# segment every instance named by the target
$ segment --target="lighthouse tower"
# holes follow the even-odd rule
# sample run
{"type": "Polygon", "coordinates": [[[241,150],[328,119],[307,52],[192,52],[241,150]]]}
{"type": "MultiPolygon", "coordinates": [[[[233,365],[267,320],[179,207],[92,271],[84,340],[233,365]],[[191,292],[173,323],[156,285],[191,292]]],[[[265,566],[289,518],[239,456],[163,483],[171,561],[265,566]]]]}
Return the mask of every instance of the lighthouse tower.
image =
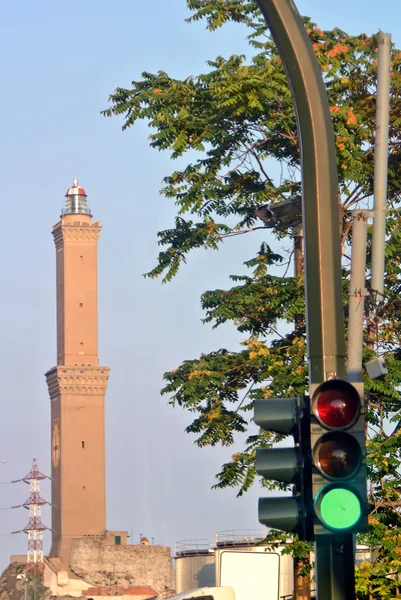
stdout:
{"type": "Polygon", "coordinates": [[[76,179],[65,195],[65,204],[60,220],[52,229],[56,250],[57,308],[57,365],[46,373],[51,405],[52,508],[52,543],[50,555],[67,563],[73,538],[103,534],[106,528],[105,515],[105,458],[104,401],[110,369],[98,365],[97,292],[97,245],[101,227],[99,222],[92,220],[85,191],[76,179]]]}

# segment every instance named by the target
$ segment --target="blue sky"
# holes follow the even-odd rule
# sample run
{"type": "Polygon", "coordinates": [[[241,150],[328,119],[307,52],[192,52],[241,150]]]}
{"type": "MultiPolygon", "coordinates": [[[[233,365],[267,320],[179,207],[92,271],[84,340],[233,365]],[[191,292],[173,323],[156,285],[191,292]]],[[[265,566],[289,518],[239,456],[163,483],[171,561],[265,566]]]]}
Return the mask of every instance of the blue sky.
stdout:
{"type": "MultiPolygon", "coordinates": [[[[197,252],[171,285],[142,279],[142,274],[153,266],[157,255],[156,232],[173,224],[174,208],[158,194],[162,178],[174,168],[168,156],[149,149],[145,122],[123,134],[120,120],[100,117],[109,95],[117,86],[126,87],[144,71],[164,70],[179,78],[205,70],[205,61],[219,55],[247,52],[244,28],[231,25],[211,35],[201,23],[188,25],[183,21],[188,14],[184,0],[141,2],[137,0],[93,0],[61,2],[1,2],[0,43],[2,70],[0,168],[2,172],[2,218],[0,222],[0,263],[2,287],[0,298],[0,374],[2,382],[0,432],[0,482],[15,480],[29,471],[33,455],[38,457],[40,470],[50,473],[50,405],[43,373],[55,364],[55,255],[51,230],[58,218],[65,191],[76,176],[87,191],[93,212],[103,225],[99,249],[99,301],[100,361],[113,369],[107,396],[106,430],[107,440],[107,513],[109,529],[128,529],[136,543],[141,532],[158,543],[172,545],[176,539],[213,537],[215,530],[257,528],[257,488],[238,500],[233,491],[210,491],[214,474],[234,449],[198,449],[184,429],[191,419],[183,412],[166,406],[167,399],[159,395],[162,373],[177,366],[182,360],[219,347],[235,348],[241,338],[228,326],[215,331],[201,323],[200,295],[204,290],[228,285],[228,274],[242,271],[242,264],[266,236],[261,232],[228,240],[217,254],[197,252]]],[[[379,6],[372,0],[335,1],[299,0],[298,9],[312,18],[323,30],[338,26],[350,33],[373,33],[380,28],[392,34],[397,47],[401,47],[400,0],[387,0],[379,6]]],[[[24,510],[0,510],[0,566],[5,568],[10,554],[26,552],[26,537],[4,535],[25,525],[27,514],[24,510]]],[[[1,485],[0,509],[18,504],[28,496],[27,485],[1,485]]],[[[50,486],[44,482],[42,495],[50,499],[50,486]]],[[[44,521],[50,526],[50,511],[44,510],[44,521]]],[[[49,535],[45,534],[47,552],[49,535]]]]}

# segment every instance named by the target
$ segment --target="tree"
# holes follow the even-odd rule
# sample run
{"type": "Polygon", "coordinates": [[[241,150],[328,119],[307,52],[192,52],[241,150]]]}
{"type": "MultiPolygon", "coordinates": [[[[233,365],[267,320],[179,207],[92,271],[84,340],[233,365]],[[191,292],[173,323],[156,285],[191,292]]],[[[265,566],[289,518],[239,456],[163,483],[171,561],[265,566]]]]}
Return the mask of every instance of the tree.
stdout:
{"type": "MultiPolygon", "coordinates": [[[[207,72],[178,81],[164,72],[146,73],[128,89],[116,88],[104,116],[122,115],[125,130],[145,118],[151,127],[150,146],[171,152],[171,158],[189,156],[186,166],[165,177],[162,193],[175,202],[178,210],[174,228],[159,232],[160,253],[155,268],[146,276],[171,281],[192,249],[218,247],[224,237],[260,226],[254,211],[260,206],[285,200],[300,192],[299,147],[292,99],[278,53],[255,3],[245,0],[186,0],[192,14],[188,21],[204,20],[211,31],[230,21],[245,24],[249,29],[250,58],[235,55],[210,61],[207,72]],[[273,160],[281,166],[281,178],[271,175],[273,160]]],[[[221,349],[186,361],[165,375],[164,393],[170,395],[170,404],[182,406],[196,416],[186,430],[197,435],[198,446],[233,445],[236,434],[248,431],[253,399],[286,396],[305,392],[307,385],[305,354],[304,300],[303,277],[288,277],[288,257],[264,243],[246,263],[247,273],[232,276],[232,289],[206,291],[201,299],[205,320],[215,327],[230,321],[244,336],[240,352],[221,349]],[[293,323],[297,317],[297,326],[286,334],[280,333],[280,322],[293,323]],[[277,265],[282,265],[282,275],[275,274],[277,265]]],[[[391,598],[399,592],[401,478],[399,473],[401,445],[400,415],[401,345],[400,301],[401,219],[400,200],[401,178],[401,52],[392,50],[392,60],[388,205],[385,295],[377,312],[373,301],[366,302],[365,360],[378,352],[384,355],[390,372],[384,381],[373,381],[364,373],[368,404],[369,436],[368,452],[371,508],[369,532],[360,539],[376,550],[375,563],[363,563],[357,571],[358,598],[391,598]]],[[[373,192],[375,101],[377,66],[377,36],[351,36],[338,28],[323,32],[306,17],[305,23],[324,76],[335,131],[339,182],[340,226],[344,254],[343,267],[344,310],[346,315],[349,284],[349,247],[352,239],[351,209],[369,206],[373,192]]],[[[236,487],[240,496],[255,482],[255,447],[274,445],[278,438],[264,434],[249,435],[245,448],[232,456],[217,475],[216,488],[236,487]]],[[[291,232],[277,227],[274,231],[275,237],[285,240],[291,232]]],[[[368,261],[369,269],[371,241],[369,236],[368,261]]]]}

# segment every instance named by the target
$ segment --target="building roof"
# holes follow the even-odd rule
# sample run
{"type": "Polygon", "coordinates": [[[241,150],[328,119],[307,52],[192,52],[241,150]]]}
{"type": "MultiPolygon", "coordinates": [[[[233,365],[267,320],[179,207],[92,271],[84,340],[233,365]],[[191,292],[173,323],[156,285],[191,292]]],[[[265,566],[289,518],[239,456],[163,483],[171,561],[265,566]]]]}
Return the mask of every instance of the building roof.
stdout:
{"type": "Polygon", "coordinates": [[[127,592],[125,592],[126,594],[135,596],[136,595],[152,594],[156,596],[157,596],[157,592],[152,588],[149,586],[131,586],[133,587],[129,588],[127,592]]]}
{"type": "Polygon", "coordinates": [[[91,587],[84,591],[85,596],[117,596],[128,595],[133,597],[138,596],[149,595],[149,598],[155,598],[159,595],[154,589],[149,586],[132,586],[129,588],[125,588],[121,586],[102,586],[98,587],[91,587]]]}

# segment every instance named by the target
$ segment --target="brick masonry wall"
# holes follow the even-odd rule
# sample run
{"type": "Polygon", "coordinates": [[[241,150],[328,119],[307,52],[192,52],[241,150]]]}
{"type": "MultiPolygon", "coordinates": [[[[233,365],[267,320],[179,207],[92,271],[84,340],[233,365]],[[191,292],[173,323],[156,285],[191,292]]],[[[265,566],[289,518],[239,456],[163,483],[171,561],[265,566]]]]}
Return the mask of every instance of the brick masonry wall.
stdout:
{"type": "Polygon", "coordinates": [[[113,585],[128,587],[135,585],[145,585],[150,586],[160,594],[168,590],[174,590],[175,585],[173,568],[170,548],[164,546],[148,545],[129,545],[125,546],[115,545],[108,545],[100,538],[80,538],[74,540],[70,556],[70,568],[75,574],[96,586],[113,585]]]}

